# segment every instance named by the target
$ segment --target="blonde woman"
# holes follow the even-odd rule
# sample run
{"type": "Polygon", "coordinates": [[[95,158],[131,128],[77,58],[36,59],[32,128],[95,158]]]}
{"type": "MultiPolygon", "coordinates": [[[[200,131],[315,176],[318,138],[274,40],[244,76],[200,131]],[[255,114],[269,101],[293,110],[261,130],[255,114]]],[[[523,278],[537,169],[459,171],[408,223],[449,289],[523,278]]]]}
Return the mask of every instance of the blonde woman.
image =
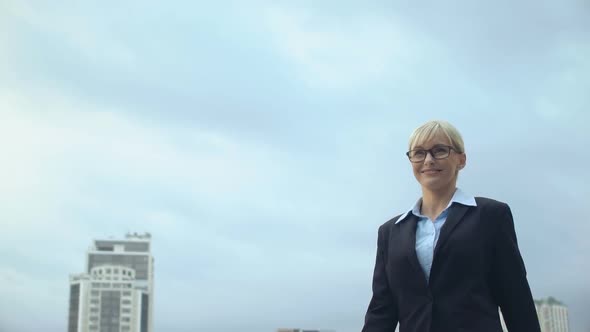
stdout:
{"type": "Polygon", "coordinates": [[[399,332],[502,332],[499,314],[500,309],[509,332],[541,332],[524,265],[517,243],[511,211],[507,204],[488,198],[474,197],[456,187],[458,174],[467,164],[463,139],[455,127],[444,121],[430,121],[416,129],[410,137],[408,156],[415,177],[421,187],[422,195],[413,207],[382,225],[378,232],[377,255],[372,285],[373,293],[365,318],[363,332],[393,332],[399,324],[399,332]]]}

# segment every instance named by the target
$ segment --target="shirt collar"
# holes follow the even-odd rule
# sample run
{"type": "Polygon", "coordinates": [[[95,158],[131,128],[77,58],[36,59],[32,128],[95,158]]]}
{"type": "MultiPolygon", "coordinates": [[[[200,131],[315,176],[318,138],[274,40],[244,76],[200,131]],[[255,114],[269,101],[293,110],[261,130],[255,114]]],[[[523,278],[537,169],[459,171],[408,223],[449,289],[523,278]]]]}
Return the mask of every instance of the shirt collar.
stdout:
{"type": "MultiPolygon", "coordinates": [[[[457,188],[454,193],[449,203],[445,209],[452,205],[453,203],[457,203],[468,206],[477,206],[476,202],[474,197],[467,194],[462,191],[458,188],[457,188]]],[[[420,208],[422,199],[420,198],[413,206],[412,208],[407,211],[399,217],[395,224],[397,224],[401,222],[405,219],[411,214],[418,216],[420,216],[420,208]]]]}

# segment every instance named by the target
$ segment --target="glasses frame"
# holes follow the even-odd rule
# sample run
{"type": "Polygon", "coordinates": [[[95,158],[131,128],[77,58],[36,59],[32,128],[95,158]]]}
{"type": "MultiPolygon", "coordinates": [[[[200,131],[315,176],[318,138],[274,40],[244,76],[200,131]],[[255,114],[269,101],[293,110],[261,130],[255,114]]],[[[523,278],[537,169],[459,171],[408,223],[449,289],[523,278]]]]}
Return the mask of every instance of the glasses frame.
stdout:
{"type": "Polygon", "coordinates": [[[410,161],[410,162],[414,163],[418,163],[423,162],[426,158],[428,154],[430,154],[434,160],[441,160],[449,158],[451,151],[455,151],[457,154],[458,152],[453,146],[447,145],[437,145],[435,146],[434,146],[430,149],[413,149],[407,152],[406,151],[406,155],[410,161]],[[449,148],[449,153],[444,157],[436,158],[432,150],[442,147],[443,147],[449,148]],[[414,160],[410,157],[410,153],[414,151],[425,151],[426,153],[423,159],[419,160],[414,160]]]}

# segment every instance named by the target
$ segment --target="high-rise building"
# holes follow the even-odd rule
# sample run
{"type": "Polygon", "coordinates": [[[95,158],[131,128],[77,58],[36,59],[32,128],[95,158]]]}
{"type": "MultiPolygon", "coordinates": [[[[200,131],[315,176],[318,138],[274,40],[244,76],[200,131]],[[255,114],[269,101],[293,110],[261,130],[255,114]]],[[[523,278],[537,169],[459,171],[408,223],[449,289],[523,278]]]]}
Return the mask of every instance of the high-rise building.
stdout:
{"type": "Polygon", "coordinates": [[[151,237],[149,233],[143,234],[126,234],[125,240],[95,240],[87,252],[86,272],[70,276],[70,294],[68,332],[153,332],[153,320],[154,260],[151,254],[151,237]]]}
{"type": "Polygon", "coordinates": [[[562,303],[552,297],[546,298],[548,299],[535,300],[535,305],[542,332],[569,332],[569,327],[568,308],[562,303]]]}
{"type": "Polygon", "coordinates": [[[335,332],[335,330],[325,329],[314,329],[294,328],[279,328],[275,331],[280,332],[335,332]]]}
{"type": "MultiPolygon", "coordinates": [[[[535,306],[541,329],[542,332],[569,332],[568,311],[567,307],[565,305],[551,297],[547,298],[548,299],[535,300],[535,306]]],[[[501,312],[500,310],[500,316],[502,328],[504,332],[508,331],[501,312]]]]}

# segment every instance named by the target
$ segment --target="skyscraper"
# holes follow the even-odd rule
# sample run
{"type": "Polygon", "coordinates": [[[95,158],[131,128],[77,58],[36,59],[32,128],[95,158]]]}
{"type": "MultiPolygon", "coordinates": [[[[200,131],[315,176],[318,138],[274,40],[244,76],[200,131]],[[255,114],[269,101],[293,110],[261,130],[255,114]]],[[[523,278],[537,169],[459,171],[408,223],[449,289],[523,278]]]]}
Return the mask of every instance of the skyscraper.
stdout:
{"type": "MultiPolygon", "coordinates": [[[[565,305],[551,297],[547,298],[548,299],[535,300],[535,306],[541,329],[542,332],[569,332],[568,310],[565,305]]],[[[501,324],[504,332],[508,331],[501,312],[500,311],[501,324]]]]}
{"type": "Polygon", "coordinates": [[[325,329],[312,329],[292,328],[279,328],[275,331],[278,332],[336,332],[335,330],[325,329]]]}
{"type": "Polygon", "coordinates": [[[153,276],[154,260],[151,254],[151,237],[149,233],[143,234],[126,234],[125,240],[94,240],[92,245],[87,252],[86,269],[85,273],[70,276],[70,296],[68,326],[68,332],[153,332],[153,299],[154,281],[153,276]]]}
{"type": "Polygon", "coordinates": [[[569,332],[568,308],[562,303],[552,297],[546,298],[548,299],[535,300],[535,305],[542,332],[569,332]]]}

